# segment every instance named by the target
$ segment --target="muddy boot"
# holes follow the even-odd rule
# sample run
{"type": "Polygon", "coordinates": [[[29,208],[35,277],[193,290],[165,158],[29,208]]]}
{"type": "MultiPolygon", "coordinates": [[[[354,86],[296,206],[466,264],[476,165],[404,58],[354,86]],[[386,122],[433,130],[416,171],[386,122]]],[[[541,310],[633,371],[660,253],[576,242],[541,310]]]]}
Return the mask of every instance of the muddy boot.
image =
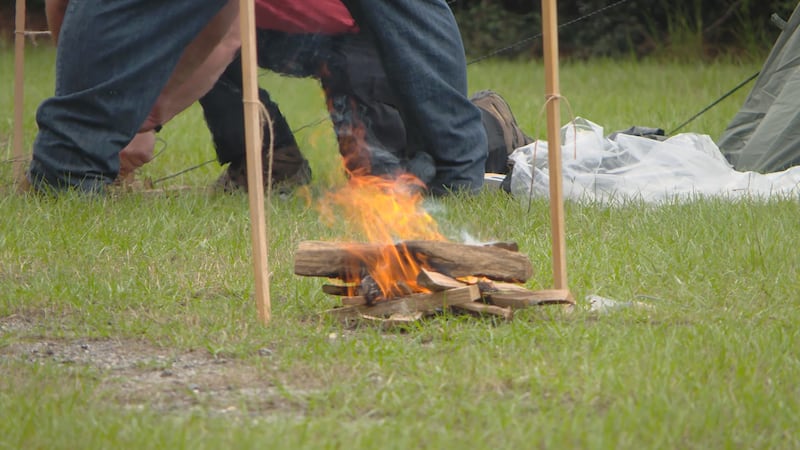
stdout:
{"type": "MultiPolygon", "coordinates": [[[[288,192],[299,186],[308,184],[311,179],[311,170],[307,161],[300,152],[297,146],[288,146],[274,149],[272,175],[272,184],[274,189],[280,192],[288,192]]],[[[245,158],[231,162],[215,183],[217,187],[227,192],[247,191],[248,185],[245,158]]],[[[262,159],[265,188],[268,178],[268,152],[262,152],[262,159]]]]}

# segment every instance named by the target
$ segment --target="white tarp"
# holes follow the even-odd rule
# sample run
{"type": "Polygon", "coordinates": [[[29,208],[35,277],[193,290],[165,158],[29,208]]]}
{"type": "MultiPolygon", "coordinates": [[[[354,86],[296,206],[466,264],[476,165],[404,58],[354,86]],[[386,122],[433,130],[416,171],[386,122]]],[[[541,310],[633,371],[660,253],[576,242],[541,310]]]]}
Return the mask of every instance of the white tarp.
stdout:
{"type": "MultiPolygon", "coordinates": [[[[676,199],[692,199],[702,196],[716,196],[725,198],[787,196],[800,194],[800,165],[781,172],[765,174],[735,171],[708,135],[689,133],[679,134],[663,141],[618,133],[613,140],[604,137],[603,128],[586,119],[579,118],[562,128],[563,191],[565,199],[606,202],[637,200],[653,203],[676,199]]],[[[514,163],[511,181],[511,193],[522,198],[549,195],[548,151],[546,141],[539,141],[514,151],[510,156],[514,163]]]]}

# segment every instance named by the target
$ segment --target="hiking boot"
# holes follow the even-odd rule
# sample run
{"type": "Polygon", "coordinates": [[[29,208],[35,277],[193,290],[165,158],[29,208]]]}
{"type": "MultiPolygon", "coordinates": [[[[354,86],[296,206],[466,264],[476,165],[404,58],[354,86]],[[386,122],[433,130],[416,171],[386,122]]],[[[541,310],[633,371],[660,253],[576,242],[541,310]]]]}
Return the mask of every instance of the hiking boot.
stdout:
{"type": "MultiPolygon", "coordinates": [[[[293,145],[275,149],[273,153],[272,186],[282,192],[310,183],[311,178],[311,170],[307,161],[300,152],[297,146],[293,145]]],[[[248,186],[246,167],[246,159],[242,159],[231,162],[215,183],[215,186],[222,189],[226,192],[234,192],[240,190],[247,192],[248,186]]],[[[262,152],[262,159],[265,188],[268,178],[268,152],[262,152]]]]}
{"type": "Polygon", "coordinates": [[[482,110],[491,114],[499,124],[503,132],[505,144],[509,154],[517,148],[533,143],[533,139],[525,134],[520,128],[507,102],[500,95],[493,91],[489,90],[484,90],[474,94],[470,99],[473,103],[482,110]]]}
{"type": "Polygon", "coordinates": [[[487,173],[507,173],[509,170],[507,158],[515,149],[532,143],[533,139],[526,135],[520,128],[507,102],[496,92],[485,89],[474,94],[470,99],[481,111],[483,124],[487,134],[489,153],[486,166],[487,173]]]}

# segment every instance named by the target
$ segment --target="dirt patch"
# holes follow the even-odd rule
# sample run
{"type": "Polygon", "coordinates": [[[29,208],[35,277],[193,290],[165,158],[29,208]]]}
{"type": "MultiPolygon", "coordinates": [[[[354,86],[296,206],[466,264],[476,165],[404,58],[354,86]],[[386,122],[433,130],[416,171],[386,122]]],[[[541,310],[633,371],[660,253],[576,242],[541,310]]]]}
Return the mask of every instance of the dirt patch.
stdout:
{"type": "Polygon", "coordinates": [[[0,318],[0,336],[6,333],[17,332],[25,331],[31,329],[33,325],[32,321],[22,316],[18,315],[13,315],[9,316],[0,318]]]}
{"type": "MultiPolygon", "coordinates": [[[[71,367],[88,367],[98,371],[100,392],[129,409],[150,409],[162,412],[177,413],[200,410],[213,414],[250,417],[291,418],[301,417],[304,413],[306,392],[276,387],[267,374],[269,370],[256,363],[249,365],[240,360],[216,357],[205,351],[178,352],[131,340],[94,340],[72,339],[65,340],[40,338],[13,342],[0,349],[0,360],[23,361],[32,364],[54,364],[71,367]]],[[[0,325],[0,337],[6,331],[24,329],[27,325],[23,319],[4,318],[0,325]]],[[[265,349],[258,353],[268,363],[271,353],[265,349]]]]}

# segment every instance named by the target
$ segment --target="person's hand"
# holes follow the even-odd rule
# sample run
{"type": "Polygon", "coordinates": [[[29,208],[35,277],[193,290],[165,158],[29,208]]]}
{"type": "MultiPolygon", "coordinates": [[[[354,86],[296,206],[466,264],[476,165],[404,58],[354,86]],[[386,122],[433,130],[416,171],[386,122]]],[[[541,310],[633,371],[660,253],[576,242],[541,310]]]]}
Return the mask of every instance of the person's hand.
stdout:
{"type": "Polygon", "coordinates": [[[160,97],[150,112],[141,126],[137,135],[142,134],[152,134],[160,129],[161,125],[165,123],[168,119],[164,119],[164,102],[160,97]]]}
{"type": "Polygon", "coordinates": [[[137,169],[152,160],[154,156],[155,136],[155,131],[139,132],[126,147],[119,152],[120,166],[119,179],[129,179],[137,169]]]}

